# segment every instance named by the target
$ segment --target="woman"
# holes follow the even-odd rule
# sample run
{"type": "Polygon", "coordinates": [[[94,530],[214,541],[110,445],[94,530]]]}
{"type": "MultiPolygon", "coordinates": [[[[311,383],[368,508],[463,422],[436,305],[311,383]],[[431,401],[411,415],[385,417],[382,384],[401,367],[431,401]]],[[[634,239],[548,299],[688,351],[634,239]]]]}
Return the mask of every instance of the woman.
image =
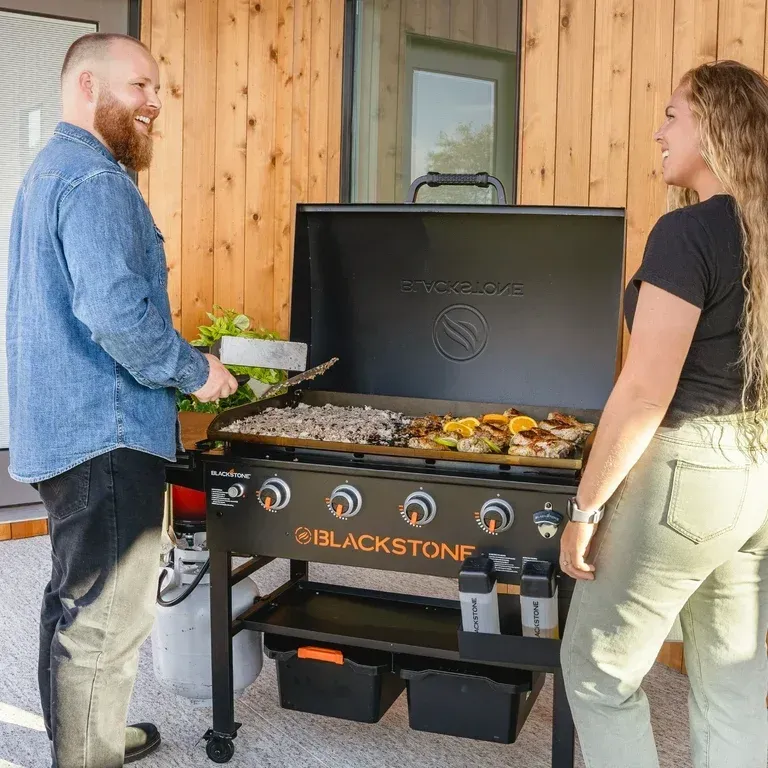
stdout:
{"type": "Polygon", "coordinates": [[[765,768],[768,754],[766,633],[768,629],[768,334],[768,82],[759,74],[733,61],[701,66],[686,74],[667,105],[665,121],[654,137],[660,146],[664,179],[685,205],[661,217],[650,234],[641,267],[627,287],[624,310],[631,337],[626,363],[609,399],[561,541],[560,568],[577,581],[562,646],[562,661],[569,698],[587,768],[654,768],[659,765],[645,696],[640,687],[679,613],[691,688],[689,703],[692,756],[695,768],[765,768]]]}

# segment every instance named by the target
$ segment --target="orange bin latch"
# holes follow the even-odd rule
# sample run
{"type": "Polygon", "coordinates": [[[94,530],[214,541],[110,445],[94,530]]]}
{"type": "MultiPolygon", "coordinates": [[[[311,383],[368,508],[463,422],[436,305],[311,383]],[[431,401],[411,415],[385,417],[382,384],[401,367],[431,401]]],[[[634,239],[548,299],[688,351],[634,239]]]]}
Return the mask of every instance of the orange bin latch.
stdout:
{"type": "Polygon", "coordinates": [[[344,657],[341,651],[331,649],[308,646],[298,648],[297,654],[299,659],[309,659],[342,665],[344,662],[344,657]]]}

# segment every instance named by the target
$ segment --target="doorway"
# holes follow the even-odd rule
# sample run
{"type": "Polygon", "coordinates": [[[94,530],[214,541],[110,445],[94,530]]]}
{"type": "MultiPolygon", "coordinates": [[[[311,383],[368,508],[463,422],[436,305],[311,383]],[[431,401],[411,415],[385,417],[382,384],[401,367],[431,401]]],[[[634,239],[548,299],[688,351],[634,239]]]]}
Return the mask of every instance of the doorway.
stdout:
{"type": "MultiPolygon", "coordinates": [[[[9,425],[7,367],[5,343],[8,249],[11,215],[18,186],[37,153],[46,144],[60,118],[59,74],[66,50],[79,36],[96,31],[112,32],[139,36],[140,0],[0,0],[0,70],[3,74],[0,90],[0,252],[0,523],[40,516],[38,495],[30,486],[16,482],[8,475],[9,453],[9,425]]],[[[29,382],[29,397],[45,397],[45,382],[29,382]]]]}

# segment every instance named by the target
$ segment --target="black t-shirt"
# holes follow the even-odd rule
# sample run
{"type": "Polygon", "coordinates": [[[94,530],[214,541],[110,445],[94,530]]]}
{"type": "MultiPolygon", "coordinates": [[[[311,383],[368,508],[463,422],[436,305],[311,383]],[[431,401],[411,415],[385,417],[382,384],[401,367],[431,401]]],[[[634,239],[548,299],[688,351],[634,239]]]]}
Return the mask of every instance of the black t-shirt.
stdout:
{"type": "Polygon", "coordinates": [[[679,424],[697,416],[734,414],[740,412],[743,381],[742,369],[739,363],[741,334],[740,327],[745,298],[742,282],[743,265],[742,240],[734,200],[728,195],[716,195],[703,202],[667,213],[659,219],[649,236],[641,266],[627,287],[625,294],[625,317],[631,333],[641,282],[648,282],[677,296],[703,310],[689,352],[685,361],[677,389],[664,422],[668,426],[679,424]]]}

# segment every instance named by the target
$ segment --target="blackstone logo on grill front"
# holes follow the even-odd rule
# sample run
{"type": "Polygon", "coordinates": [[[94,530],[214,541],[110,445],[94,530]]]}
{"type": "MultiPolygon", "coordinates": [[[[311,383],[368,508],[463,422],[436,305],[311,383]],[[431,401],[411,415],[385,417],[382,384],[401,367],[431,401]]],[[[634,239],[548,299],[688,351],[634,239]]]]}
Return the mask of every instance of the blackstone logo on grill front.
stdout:
{"type": "Polygon", "coordinates": [[[465,362],[475,358],[483,352],[488,340],[489,329],[486,319],[476,308],[461,304],[455,304],[441,311],[434,322],[433,327],[433,341],[436,348],[441,355],[449,360],[457,362],[465,362]]]}
{"type": "Polygon", "coordinates": [[[524,293],[524,284],[515,282],[452,280],[416,280],[400,279],[400,291],[404,293],[450,295],[463,296],[522,297],[524,293]]]}
{"type": "Polygon", "coordinates": [[[300,544],[305,545],[311,543],[312,539],[312,531],[305,527],[300,527],[296,529],[295,534],[296,541],[300,544]]]}
{"type": "Polygon", "coordinates": [[[243,473],[237,472],[233,469],[227,471],[213,470],[211,472],[211,476],[216,477],[234,478],[241,479],[251,479],[251,473],[243,473]]]}
{"type": "Polygon", "coordinates": [[[422,557],[428,559],[450,560],[461,563],[475,552],[475,545],[449,544],[442,542],[367,534],[356,535],[352,533],[343,534],[323,529],[312,529],[301,526],[295,529],[294,535],[298,544],[339,549],[352,549],[361,552],[383,554],[401,557],[422,557]]]}

